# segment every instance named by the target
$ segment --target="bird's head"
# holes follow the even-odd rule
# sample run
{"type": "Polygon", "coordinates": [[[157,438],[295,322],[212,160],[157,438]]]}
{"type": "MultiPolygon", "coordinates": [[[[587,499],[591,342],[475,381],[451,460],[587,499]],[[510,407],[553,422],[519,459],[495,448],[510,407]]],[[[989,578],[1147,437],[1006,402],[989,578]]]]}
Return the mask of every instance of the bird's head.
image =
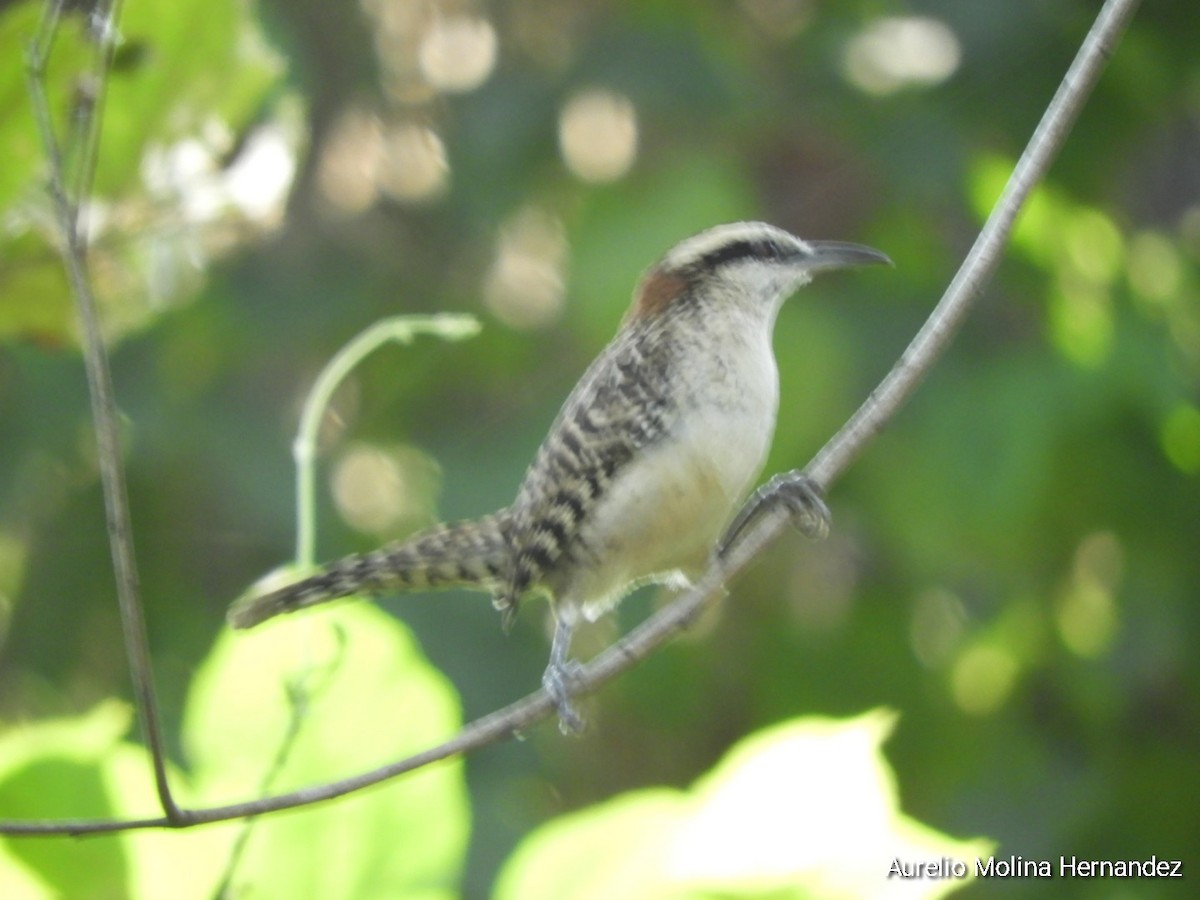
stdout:
{"type": "Polygon", "coordinates": [[[880,251],[858,244],[830,241],[810,241],[801,239],[777,227],[762,222],[737,222],[713,227],[688,238],[673,247],[644,275],[636,293],[630,319],[660,315],[680,299],[702,300],[706,297],[736,297],[738,301],[761,305],[772,316],[786,298],[820,272],[872,264],[891,264],[891,260],[880,251]]]}

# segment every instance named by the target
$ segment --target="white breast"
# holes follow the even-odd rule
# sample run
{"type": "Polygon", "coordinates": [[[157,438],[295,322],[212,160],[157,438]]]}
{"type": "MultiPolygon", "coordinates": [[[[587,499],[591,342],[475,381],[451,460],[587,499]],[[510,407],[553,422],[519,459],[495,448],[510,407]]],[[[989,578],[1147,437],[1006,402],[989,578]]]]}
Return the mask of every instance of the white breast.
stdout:
{"type": "Polygon", "coordinates": [[[692,577],[703,569],[718,538],[760,473],[773,435],[778,403],[778,377],[767,328],[738,329],[717,344],[721,356],[697,355],[694,370],[682,374],[686,385],[679,421],[671,435],[628,465],[614,481],[581,533],[589,558],[570,569],[567,583],[555,586],[560,615],[571,609],[592,620],[616,604],[627,591],[642,583],[692,577]]]}

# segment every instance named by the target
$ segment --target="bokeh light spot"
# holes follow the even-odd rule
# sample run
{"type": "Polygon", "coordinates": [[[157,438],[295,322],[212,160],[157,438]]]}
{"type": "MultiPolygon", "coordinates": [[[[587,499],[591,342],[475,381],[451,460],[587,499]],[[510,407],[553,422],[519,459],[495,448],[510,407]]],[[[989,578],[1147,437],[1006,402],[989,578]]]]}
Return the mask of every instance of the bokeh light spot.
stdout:
{"type": "Polygon", "coordinates": [[[386,131],[383,143],[383,161],[379,177],[379,186],[383,193],[397,202],[418,204],[433,201],[445,193],[449,186],[450,169],[444,145],[436,132],[425,126],[409,123],[399,123],[386,131]]]}
{"type": "Polygon", "coordinates": [[[1162,427],[1161,442],[1165,454],[1172,464],[1183,473],[1190,475],[1200,473],[1200,409],[1188,404],[1182,404],[1174,409],[1168,416],[1162,427]]]}
{"type": "Polygon", "coordinates": [[[1182,287],[1183,269],[1179,253],[1169,239],[1159,233],[1147,231],[1137,234],[1129,244],[1128,277],[1130,285],[1139,298],[1158,304],[1165,304],[1177,295],[1182,287]]]}
{"type": "Polygon", "coordinates": [[[466,92],[477,88],[489,77],[495,65],[497,52],[497,39],[495,30],[486,19],[467,16],[450,16],[437,19],[425,34],[418,51],[420,69],[425,80],[437,90],[445,92],[466,92]]]}
{"type": "Polygon", "coordinates": [[[1099,656],[1109,647],[1116,630],[1117,618],[1114,596],[1123,568],[1123,550],[1116,536],[1110,532],[1099,532],[1086,536],[1077,549],[1069,582],[1059,599],[1056,612],[1057,625],[1064,644],[1073,652],[1081,657],[1092,658],[1099,656]]]}
{"type": "Polygon", "coordinates": [[[966,612],[959,597],[944,588],[935,588],[923,592],[916,598],[910,623],[910,641],[917,659],[928,668],[938,668],[948,661],[961,642],[966,630],[966,612]]]}
{"type": "Polygon", "coordinates": [[[376,202],[379,192],[378,179],[383,160],[383,129],[379,118],[374,113],[352,108],[343,114],[332,127],[321,151],[317,172],[317,179],[322,199],[331,210],[346,215],[355,215],[366,211],[376,202]]]}
{"type": "Polygon", "coordinates": [[[954,33],[944,22],[928,17],[889,17],[874,20],[850,40],[843,57],[843,73],[847,80],[865,92],[878,95],[893,93],[907,86],[929,86],[943,82],[957,70],[961,57],[960,43],[954,33]]]}
{"type": "Polygon", "coordinates": [[[269,122],[254,131],[246,140],[243,149],[226,172],[226,183],[229,199],[247,218],[272,227],[281,223],[287,197],[295,174],[296,162],[294,142],[279,123],[269,122]]]}
{"type": "Polygon", "coordinates": [[[564,228],[557,218],[536,207],[523,208],[501,227],[496,244],[495,258],[485,277],[483,294],[485,304],[503,322],[515,328],[533,328],[545,326],[555,320],[562,311],[565,292],[565,269],[568,246],[564,228]]]}
{"type": "Polygon", "coordinates": [[[951,672],[951,689],[956,704],[965,712],[976,715],[985,715],[999,708],[1005,701],[1014,687],[1020,667],[1013,655],[1001,647],[981,642],[969,648],[958,657],[951,672]]]}
{"type": "Polygon", "coordinates": [[[1123,242],[1120,232],[1108,216],[1093,208],[1081,207],[1067,219],[1065,233],[1065,248],[1068,260],[1078,273],[1088,280],[1106,286],[1113,281],[1121,268],[1123,257],[1123,242]]]}
{"type": "Polygon", "coordinates": [[[421,522],[428,518],[437,484],[437,467],[420,452],[408,447],[386,448],[369,444],[358,444],[348,448],[335,463],[330,477],[333,496],[339,512],[349,525],[360,531],[380,535],[401,529],[406,523],[421,522]]]}
{"type": "Polygon", "coordinates": [[[602,89],[590,89],[577,94],[564,105],[559,118],[559,139],[563,159],[572,173],[583,180],[591,182],[609,182],[620,178],[628,172],[634,162],[637,150],[638,128],[635,108],[630,100],[622,94],[602,89]]]}
{"type": "Polygon", "coordinates": [[[1105,288],[1088,283],[1081,279],[1060,273],[1057,283],[1057,290],[1053,292],[1049,310],[1049,326],[1053,341],[1063,355],[1080,366],[1092,368],[1098,366],[1107,358],[1112,346],[1114,329],[1110,296],[1105,288]]]}

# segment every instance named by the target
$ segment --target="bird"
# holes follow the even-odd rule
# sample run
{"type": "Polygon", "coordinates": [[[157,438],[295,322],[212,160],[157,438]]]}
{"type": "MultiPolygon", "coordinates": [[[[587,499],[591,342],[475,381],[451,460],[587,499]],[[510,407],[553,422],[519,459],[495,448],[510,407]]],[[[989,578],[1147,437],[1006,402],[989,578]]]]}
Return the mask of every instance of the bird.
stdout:
{"type": "Polygon", "coordinates": [[[229,609],[228,620],[235,629],[249,628],[276,616],[347,596],[465,587],[489,592],[507,631],[524,597],[538,595],[548,598],[554,622],[550,659],[541,683],[554,702],[564,733],[583,727],[569,695],[579,664],[570,658],[571,637],[578,623],[603,617],[634,589],[650,582],[685,588],[718,555],[728,552],[755,517],[775,502],[787,503],[809,537],[823,537],[830,517],[819,488],[801,475],[771,481],[742,505],[761,470],[773,438],[779,402],[779,378],[772,343],[773,326],[784,301],[821,272],[891,262],[884,253],[860,244],[802,239],[769,223],[746,221],[715,226],[680,241],[644,272],[614,338],[589,366],[567,398],[522,479],[512,505],[480,518],[436,525],[405,540],[331,562],[316,573],[281,588],[244,596],[229,609]]]}

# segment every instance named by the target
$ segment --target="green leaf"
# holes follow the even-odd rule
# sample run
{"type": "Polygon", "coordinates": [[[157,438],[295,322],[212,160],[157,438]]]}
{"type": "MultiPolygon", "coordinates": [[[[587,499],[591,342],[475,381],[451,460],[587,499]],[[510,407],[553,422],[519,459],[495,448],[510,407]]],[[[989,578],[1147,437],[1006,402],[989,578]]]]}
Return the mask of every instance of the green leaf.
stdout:
{"type": "MultiPolygon", "coordinates": [[[[193,764],[191,778],[172,772],[176,800],[187,806],[234,802],[262,795],[261,784],[285,740],[289,751],[271,792],[355,774],[439,743],[458,729],[460,717],[454,691],[426,661],[405,629],[376,608],[362,603],[314,618],[286,620],[245,633],[224,632],[195,677],[185,713],[184,740],[193,764]],[[295,733],[288,694],[305,705],[295,733]]],[[[469,833],[469,809],[461,761],[454,760],[422,770],[354,797],[254,821],[244,858],[234,874],[234,891],[269,888],[270,896],[313,898],[375,896],[433,898],[454,896],[469,833]]],[[[76,841],[64,837],[0,839],[0,897],[125,897],[186,899],[211,897],[226,869],[243,824],[234,822],[181,831],[143,830],[76,841]]],[[[133,718],[126,706],[110,700],[85,717],[18,728],[0,736],[0,810],[4,817],[41,819],[160,816],[150,761],[143,748],[119,741],[133,718]]]]}
{"type": "MultiPolygon", "coordinates": [[[[128,707],[116,701],[107,701],[79,718],[42,722],[13,729],[0,736],[0,810],[5,818],[42,820],[57,818],[111,817],[116,814],[113,787],[104,768],[133,720],[128,707]]],[[[95,897],[124,895],[129,865],[120,837],[109,836],[81,842],[62,837],[0,839],[0,896],[7,898],[32,897],[95,897]]]]}
{"type": "MultiPolygon", "coordinates": [[[[257,796],[292,723],[291,703],[298,699],[302,707],[297,732],[271,792],[315,784],[365,771],[440,742],[456,731],[461,717],[452,687],[422,656],[405,628],[375,607],[359,603],[313,617],[284,618],[248,632],[224,632],[194,680],[184,722],[184,742],[193,765],[195,790],[205,803],[221,803],[257,796]]],[[[451,761],[410,774],[365,794],[297,812],[257,820],[234,886],[269,885],[272,896],[305,897],[362,896],[368,885],[375,896],[432,896],[452,892],[462,864],[469,828],[469,811],[461,761],[451,761]],[[303,848],[337,848],[336,852],[297,852],[303,848]]]]}
{"type": "MultiPolygon", "coordinates": [[[[38,820],[153,817],[161,815],[149,756],[144,748],[120,741],[133,722],[132,712],[127,705],[111,699],[78,718],[42,722],[15,728],[0,737],[0,816],[38,820]]],[[[227,863],[239,825],[235,824],[180,831],[140,830],[76,839],[66,836],[0,838],[0,896],[8,900],[51,898],[133,897],[147,900],[167,896],[181,900],[209,898],[227,863]]],[[[178,803],[191,805],[189,786],[181,772],[171,770],[171,783],[178,803]]]]}
{"type": "Polygon", "coordinates": [[[989,851],[988,841],[957,841],[923,825],[899,811],[897,787],[879,747],[895,723],[893,714],[878,710],[850,720],[803,718],[767,729],[742,741],[689,791],[658,789],[639,791],[549,823],[524,841],[500,875],[498,898],[570,898],[797,897],[938,897],[965,883],[959,880],[887,878],[894,860],[934,862],[945,857],[965,861],[972,870],[975,857],[989,851]]]}

